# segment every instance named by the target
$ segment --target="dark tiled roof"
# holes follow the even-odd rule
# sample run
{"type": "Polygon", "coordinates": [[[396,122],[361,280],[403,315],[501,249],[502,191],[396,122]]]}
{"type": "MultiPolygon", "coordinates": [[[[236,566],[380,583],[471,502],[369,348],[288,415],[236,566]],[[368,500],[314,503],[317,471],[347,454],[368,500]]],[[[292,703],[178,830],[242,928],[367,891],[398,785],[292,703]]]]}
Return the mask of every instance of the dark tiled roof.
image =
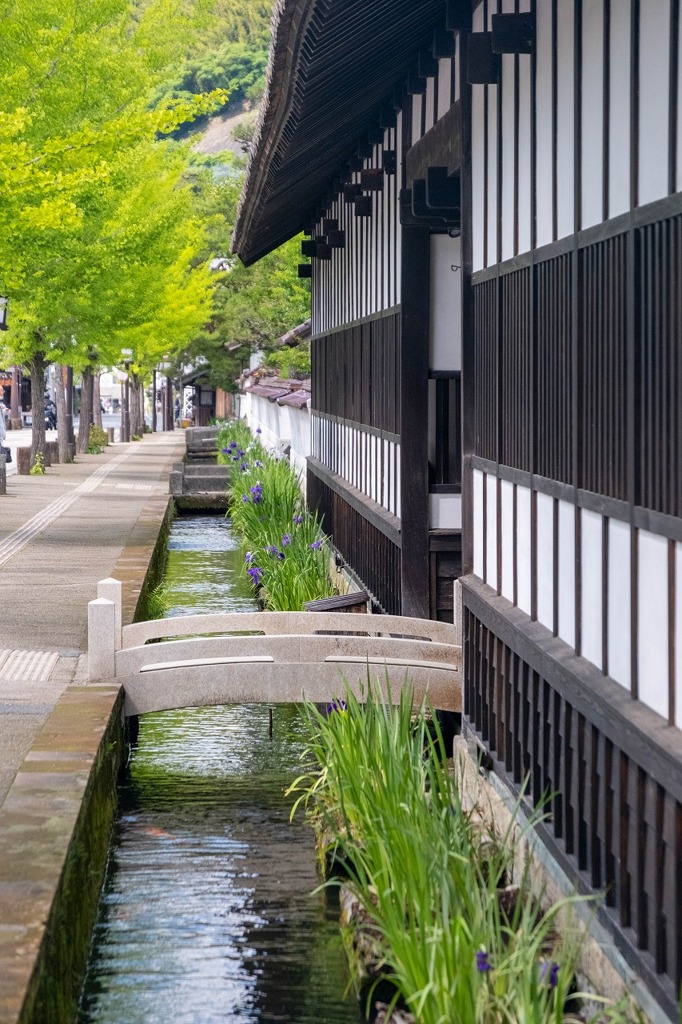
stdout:
{"type": "Polygon", "coordinates": [[[305,407],[310,400],[311,396],[309,391],[300,391],[295,391],[283,397],[278,399],[278,405],[282,406],[287,405],[299,408],[305,407]]]}
{"type": "Polygon", "coordinates": [[[266,98],[261,111],[234,234],[233,247],[245,264],[251,264],[301,230],[312,208],[343,165],[354,154],[361,137],[420,52],[431,44],[433,27],[445,18],[446,0],[279,0],[274,13],[266,98]]]}

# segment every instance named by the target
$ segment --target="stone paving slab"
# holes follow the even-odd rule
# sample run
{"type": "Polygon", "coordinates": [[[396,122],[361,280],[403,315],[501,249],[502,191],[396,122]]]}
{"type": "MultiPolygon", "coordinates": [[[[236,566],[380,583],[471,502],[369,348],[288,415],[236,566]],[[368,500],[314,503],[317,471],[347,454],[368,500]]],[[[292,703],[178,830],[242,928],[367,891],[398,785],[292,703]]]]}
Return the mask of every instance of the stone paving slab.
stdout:
{"type": "Polygon", "coordinates": [[[110,446],[100,455],[80,455],[75,463],[51,467],[42,478],[13,476],[8,482],[8,494],[0,497],[0,805],[36,736],[66,685],[86,679],[87,603],[95,597],[98,580],[114,575],[124,579],[124,615],[132,616],[168,501],[168,478],[171,467],[184,453],[184,432],[175,432],[146,436],[142,442],[110,446]]]}

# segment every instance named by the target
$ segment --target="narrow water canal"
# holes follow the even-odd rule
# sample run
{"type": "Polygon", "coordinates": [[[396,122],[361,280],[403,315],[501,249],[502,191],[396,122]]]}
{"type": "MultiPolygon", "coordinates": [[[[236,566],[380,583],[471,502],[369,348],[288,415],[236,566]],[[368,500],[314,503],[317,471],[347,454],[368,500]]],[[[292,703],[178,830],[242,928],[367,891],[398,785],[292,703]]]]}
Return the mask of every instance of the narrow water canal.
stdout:
{"type": "MultiPolygon", "coordinates": [[[[362,1018],[356,999],[344,996],[347,983],[344,953],[338,927],[338,909],[329,893],[311,894],[318,883],[311,830],[299,820],[291,824],[284,788],[298,772],[303,735],[297,708],[279,705],[274,711],[273,739],[268,738],[268,708],[250,706],[189,709],[142,716],[138,743],[120,793],[120,811],[115,827],[78,1024],[209,1024],[216,1022],[286,1022],[290,1024],[357,1024],[362,1018]]],[[[169,614],[253,608],[252,598],[240,575],[238,546],[223,518],[207,516],[177,519],[170,538],[168,571],[169,614]]]]}

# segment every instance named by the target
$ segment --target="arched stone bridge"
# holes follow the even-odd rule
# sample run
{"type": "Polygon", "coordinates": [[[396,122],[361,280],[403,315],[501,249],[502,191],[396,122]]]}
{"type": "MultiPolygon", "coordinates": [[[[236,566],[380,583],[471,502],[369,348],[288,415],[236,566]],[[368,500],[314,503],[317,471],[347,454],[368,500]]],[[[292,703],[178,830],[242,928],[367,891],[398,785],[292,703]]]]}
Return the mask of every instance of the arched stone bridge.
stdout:
{"type": "Polygon", "coordinates": [[[334,612],[265,612],[191,615],[141,622],[121,627],[121,582],[111,579],[98,584],[98,599],[89,603],[88,672],[90,683],[119,683],[125,690],[126,716],[182,707],[241,703],[286,703],[307,700],[324,703],[343,695],[346,681],[358,695],[369,677],[389,683],[393,700],[398,701],[402,686],[410,684],[417,702],[426,697],[431,705],[442,710],[461,711],[461,647],[453,624],[398,616],[363,615],[334,612]]]}

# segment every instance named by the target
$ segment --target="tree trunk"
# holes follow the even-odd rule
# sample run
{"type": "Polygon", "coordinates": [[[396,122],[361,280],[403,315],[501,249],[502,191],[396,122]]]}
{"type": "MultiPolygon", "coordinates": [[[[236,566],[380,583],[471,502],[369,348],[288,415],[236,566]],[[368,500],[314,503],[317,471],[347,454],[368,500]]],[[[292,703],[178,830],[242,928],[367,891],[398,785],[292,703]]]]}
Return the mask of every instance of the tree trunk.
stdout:
{"type": "Polygon", "coordinates": [[[93,390],[92,386],[93,376],[92,366],[87,366],[84,370],[82,375],[80,416],[78,432],[77,452],[82,454],[87,452],[89,445],[90,425],[92,421],[92,408],[93,390]]]}
{"type": "Polygon", "coordinates": [[[135,375],[131,373],[130,380],[130,420],[131,438],[137,436],[142,438],[143,432],[143,419],[141,415],[142,384],[139,378],[135,375]]]}
{"type": "Polygon", "coordinates": [[[102,428],[102,417],[101,396],[100,387],[101,371],[98,370],[93,377],[93,411],[92,416],[93,424],[101,428],[102,428]]]}
{"type": "Polygon", "coordinates": [[[56,385],[56,392],[55,396],[57,411],[57,421],[59,456],[60,463],[66,463],[70,461],[69,439],[65,384],[66,368],[57,364],[55,373],[56,385]]]}
{"type": "Polygon", "coordinates": [[[32,425],[31,466],[35,464],[37,456],[41,458],[44,466],[45,448],[45,405],[44,396],[46,363],[43,352],[35,352],[30,364],[31,390],[32,425]]]}

